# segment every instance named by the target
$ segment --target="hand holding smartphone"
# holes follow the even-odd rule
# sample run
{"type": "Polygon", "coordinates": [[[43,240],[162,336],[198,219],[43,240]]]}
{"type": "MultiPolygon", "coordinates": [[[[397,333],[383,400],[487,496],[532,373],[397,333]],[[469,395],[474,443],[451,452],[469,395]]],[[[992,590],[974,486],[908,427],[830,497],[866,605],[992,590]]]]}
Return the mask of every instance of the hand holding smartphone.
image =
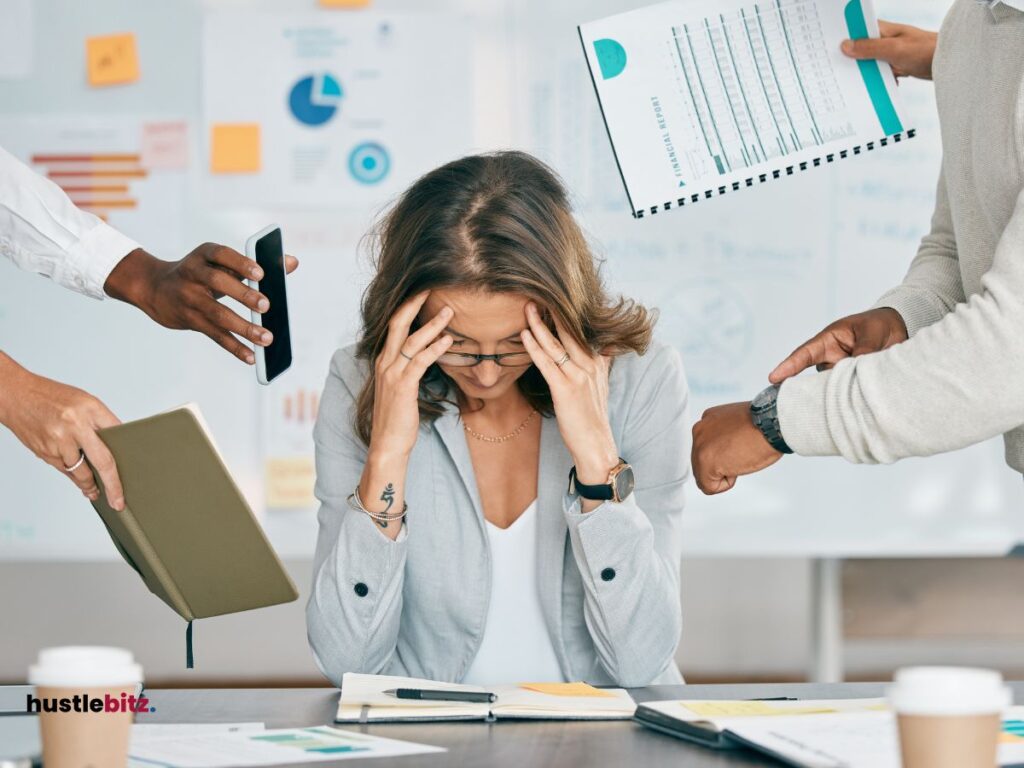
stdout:
{"type": "Polygon", "coordinates": [[[270,305],[268,310],[262,313],[252,310],[252,322],[270,331],[273,335],[273,342],[267,347],[255,346],[257,378],[261,384],[267,385],[291,365],[292,357],[286,288],[285,258],[281,230],[277,225],[271,225],[250,237],[246,243],[246,255],[257,262],[264,272],[261,281],[246,280],[248,285],[266,296],[270,305]]]}

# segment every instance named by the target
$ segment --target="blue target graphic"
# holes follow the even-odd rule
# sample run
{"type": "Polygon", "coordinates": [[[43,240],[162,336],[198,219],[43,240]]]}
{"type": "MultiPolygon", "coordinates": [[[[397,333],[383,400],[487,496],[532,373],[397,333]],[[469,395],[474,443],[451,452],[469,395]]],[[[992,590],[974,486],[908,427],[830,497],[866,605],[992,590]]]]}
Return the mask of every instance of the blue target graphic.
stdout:
{"type": "Polygon", "coordinates": [[[349,170],[353,178],[360,183],[370,185],[378,183],[388,175],[390,168],[390,158],[388,152],[382,145],[372,142],[365,142],[356,146],[350,153],[348,163],[349,170]]]}

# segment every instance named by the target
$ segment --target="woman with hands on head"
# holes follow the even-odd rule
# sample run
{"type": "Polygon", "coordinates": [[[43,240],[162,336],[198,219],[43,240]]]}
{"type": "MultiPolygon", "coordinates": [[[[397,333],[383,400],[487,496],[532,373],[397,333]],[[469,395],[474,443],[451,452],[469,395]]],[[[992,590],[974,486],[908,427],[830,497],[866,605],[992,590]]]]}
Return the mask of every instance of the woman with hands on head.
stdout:
{"type": "Polygon", "coordinates": [[[362,299],[363,326],[358,343],[335,353],[315,429],[320,528],[307,618],[309,639],[320,669],[338,685],[345,672],[409,675],[445,681],[481,683],[578,680],[632,686],[681,681],[673,659],[681,627],[679,596],[680,522],[688,473],[687,387],[677,352],[651,341],[653,316],[631,300],[609,298],[558,178],[542,163],[523,153],[505,152],[459,159],[424,176],[404,194],[379,228],[375,275],[362,299]]]}

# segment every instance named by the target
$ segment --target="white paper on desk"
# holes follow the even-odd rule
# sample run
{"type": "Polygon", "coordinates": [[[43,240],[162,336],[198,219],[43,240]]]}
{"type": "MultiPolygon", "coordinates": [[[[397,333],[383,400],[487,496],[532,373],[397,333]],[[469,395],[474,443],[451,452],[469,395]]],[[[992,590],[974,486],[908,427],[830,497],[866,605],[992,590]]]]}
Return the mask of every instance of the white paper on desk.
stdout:
{"type": "MultiPolygon", "coordinates": [[[[167,740],[174,740],[197,736],[219,733],[244,732],[258,732],[264,730],[264,724],[259,722],[243,722],[241,723],[175,723],[171,724],[153,723],[135,723],[132,727],[130,752],[149,744],[167,740]]],[[[129,757],[127,768],[153,768],[154,763],[129,757]]]]}
{"type": "MultiPolygon", "coordinates": [[[[810,717],[803,716],[738,719],[729,724],[729,732],[790,764],[804,768],[900,768],[899,745],[895,717],[892,712],[868,712],[810,717]]],[[[1004,741],[999,747],[999,766],[1011,766],[1024,762],[1024,742],[1008,743],[1004,741]]],[[[1024,707],[1012,707],[1003,719],[1023,719],[1024,707]]]]}
{"type": "Polygon", "coordinates": [[[133,761],[160,768],[230,768],[240,766],[266,766],[282,764],[309,763],[379,757],[389,757],[444,752],[442,748],[378,737],[325,726],[321,727],[267,730],[259,732],[240,732],[205,734],[182,738],[145,740],[141,743],[133,742],[130,756],[133,761]]]}
{"type": "Polygon", "coordinates": [[[265,730],[264,724],[260,722],[241,722],[239,723],[175,723],[171,724],[155,723],[136,723],[132,725],[131,738],[133,745],[155,740],[168,739],[176,739],[220,733],[243,732],[256,732],[265,730]]]}

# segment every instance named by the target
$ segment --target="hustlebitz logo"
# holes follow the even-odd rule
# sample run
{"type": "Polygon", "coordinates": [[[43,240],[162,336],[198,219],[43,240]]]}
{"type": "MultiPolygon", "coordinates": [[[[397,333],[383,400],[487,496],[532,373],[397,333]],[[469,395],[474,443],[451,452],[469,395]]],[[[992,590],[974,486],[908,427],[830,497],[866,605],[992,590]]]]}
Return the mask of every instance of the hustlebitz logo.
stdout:
{"type": "Polygon", "coordinates": [[[26,713],[66,713],[70,712],[83,713],[154,713],[156,708],[150,705],[150,700],[146,697],[121,693],[119,697],[108,694],[101,696],[92,696],[84,693],[68,697],[43,697],[27,696],[26,713]]]}

